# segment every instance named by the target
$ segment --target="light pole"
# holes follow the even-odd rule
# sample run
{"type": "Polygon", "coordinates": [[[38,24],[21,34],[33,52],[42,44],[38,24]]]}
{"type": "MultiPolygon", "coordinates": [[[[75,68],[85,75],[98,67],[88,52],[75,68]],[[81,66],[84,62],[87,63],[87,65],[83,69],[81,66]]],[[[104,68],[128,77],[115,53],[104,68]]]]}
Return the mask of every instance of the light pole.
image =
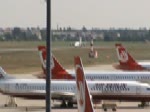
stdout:
{"type": "Polygon", "coordinates": [[[47,53],[47,57],[46,61],[47,59],[46,64],[46,76],[47,74],[46,79],[46,112],[51,112],[51,68],[50,70],[51,66],[50,64],[51,56],[51,0],[46,0],[47,6],[46,10],[47,8],[47,21],[46,25],[47,23],[47,28],[46,32],[47,36],[46,39],[47,53]]]}

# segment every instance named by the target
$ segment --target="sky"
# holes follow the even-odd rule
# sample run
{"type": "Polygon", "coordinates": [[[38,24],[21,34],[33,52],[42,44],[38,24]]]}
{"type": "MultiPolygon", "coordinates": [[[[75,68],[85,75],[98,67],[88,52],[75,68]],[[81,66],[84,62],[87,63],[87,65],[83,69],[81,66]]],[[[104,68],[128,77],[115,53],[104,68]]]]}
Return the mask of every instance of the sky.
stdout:
{"type": "MultiPolygon", "coordinates": [[[[62,27],[68,27],[68,26],[79,29],[83,27],[84,26],[90,29],[93,28],[108,28],[112,27],[117,28],[133,28],[138,29],[136,28],[143,27],[150,28],[150,0],[52,0],[52,28],[57,28],[57,26],[62,27]]],[[[0,27],[17,27],[15,26],[22,27],[45,27],[46,25],[46,4],[44,0],[0,0],[0,27]]]]}

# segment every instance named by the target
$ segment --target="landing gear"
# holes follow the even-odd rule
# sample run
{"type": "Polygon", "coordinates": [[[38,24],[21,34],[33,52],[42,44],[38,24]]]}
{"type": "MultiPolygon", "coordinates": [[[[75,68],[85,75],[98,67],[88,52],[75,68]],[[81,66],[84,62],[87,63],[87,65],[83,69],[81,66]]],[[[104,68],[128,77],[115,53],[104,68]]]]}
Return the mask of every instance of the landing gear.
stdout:
{"type": "Polygon", "coordinates": [[[138,104],[138,107],[142,107],[143,108],[149,106],[149,102],[141,102],[141,104],[138,104]]]}
{"type": "Polygon", "coordinates": [[[61,105],[59,105],[63,108],[66,108],[67,106],[65,101],[63,100],[61,105]]]}
{"type": "Polygon", "coordinates": [[[16,100],[14,97],[10,96],[9,95],[6,103],[5,105],[4,103],[4,107],[17,107],[16,100]]]}
{"type": "Polygon", "coordinates": [[[104,111],[107,111],[108,109],[112,109],[112,111],[117,111],[117,105],[115,104],[102,104],[102,109],[103,107],[104,111]]]}
{"type": "Polygon", "coordinates": [[[104,108],[104,111],[107,111],[107,108],[104,108]]]}
{"type": "Polygon", "coordinates": [[[73,107],[73,103],[72,102],[68,102],[68,107],[71,108],[73,107]]]}
{"type": "MultiPolygon", "coordinates": [[[[113,109],[112,107],[112,110],[113,112],[118,110],[114,107],[113,109]]],[[[106,112],[108,108],[104,108],[104,111],[106,112]]]]}
{"type": "Polygon", "coordinates": [[[112,111],[116,111],[117,109],[116,108],[112,108],[112,111]]]}
{"type": "Polygon", "coordinates": [[[63,101],[61,105],[62,108],[68,108],[66,107],[71,108],[73,107],[73,103],[69,101],[68,100],[67,105],[65,101],[63,101]]]}

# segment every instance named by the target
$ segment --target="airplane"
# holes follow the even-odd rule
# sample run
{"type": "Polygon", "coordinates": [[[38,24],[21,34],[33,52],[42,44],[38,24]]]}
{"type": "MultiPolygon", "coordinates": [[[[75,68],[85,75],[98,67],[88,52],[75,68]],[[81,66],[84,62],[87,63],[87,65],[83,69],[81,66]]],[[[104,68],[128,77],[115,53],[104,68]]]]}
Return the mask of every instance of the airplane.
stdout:
{"type": "Polygon", "coordinates": [[[77,93],[77,97],[78,111],[81,112],[95,112],[94,110],[92,101],[90,95],[89,89],[87,85],[87,82],[84,75],[84,71],[82,66],[82,62],[81,62],[79,57],[75,57],[75,64],[76,80],[77,93]]]}
{"type": "Polygon", "coordinates": [[[74,43],[70,43],[70,46],[79,47],[85,46],[87,44],[84,42],[82,42],[82,37],[80,35],[79,40],[80,41],[75,41],[74,43]]]}
{"type": "MultiPolygon", "coordinates": [[[[77,97],[78,107],[79,105],[78,109],[83,111],[83,108],[84,110],[86,109],[85,106],[88,105],[91,110],[89,111],[93,111],[93,104],[91,102],[90,96],[87,84],[84,73],[83,65],[82,64],[82,60],[78,56],[74,58],[75,64],[76,79],[77,89],[77,97]],[[84,107],[83,106],[84,104],[84,107]]],[[[102,93],[100,96],[100,94],[96,97],[94,94],[92,97],[94,100],[94,97],[100,99],[98,98],[110,100],[114,99],[110,96],[117,95],[115,96],[119,97],[115,99],[119,99],[118,98],[121,97],[122,100],[133,100],[131,101],[135,100],[136,102],[136,98],[132,98],[139,96],[137,95],[142,95],[142,93],[145,93],[144,87],[145,84],[148,85],[145,83],[141,83],[137,82],[142,85],[143,85],[143,87],[139,88],[135,83],[138,83],[134,81],[130,81],[127,83],[129,87],[130,88],[126,88],[127,91],[123,92],[120,92],[115,88],[114,92],[113,90],[113,84],[115,85],[117,85],[113,83],[114,81],[110,82],[112,81],[106,81],[105,84],[102,82],[105,86],[106,88],[104,89],[106,89],[108,85],[112,87],[109,88],[111,88],[110,90],[106,90],[106,91],[103,89],[102,90],[103,86],[101,89],[102,93]],[[133,97],[129,97],[132,99],[128,99],[128,98],[130,95],[133,97]],[[110,85],[107,83],[111,82],[111,84],[110,85]],[[131,95],[135,94],[135,96],[133,96],[131,95]],[[104,94],[103,91],[104,91],[105,91],[104,94]],[[140,94],[138,94],[139,92],[140,94]]],[[[146,102],[142,102],[140,106],[142,107],[146,105],[146,102]]],[[[116,111],[116,107],[115,106],[111,109],[114,111],[116,111]]],[[[146,88],[146,92],[148,89],[148,92],[150,88],[146,88]]],[[[120,81],[116,81],[118,83],[118,82],[122,82],[120,81]]],[[[106,108],[103,110],[107,110],[106,108]]],[[[148,95],[147,92],[146,94],[148,95]]],[[[139,97],[140,100],[140,96],[139,97]]]]}
{"type": "Polygon", "coordinates": [[[117,53],[117,56],[120,64],[118,65],[114,65],[114,66],[116,69],[127,70],[137,71],[148,70],[149,72],[150,68],[150,62],[137,62],[127,51],[125,47],[121,44],[115,44],[117,53]]]}
{"type": "MultiPolygon", "coordinates": [[[[150,101],[150,85],[145,83],[141,83],[136,81],[87,81],[88,85],[93,101],[94,102],[98,100],[124,100],[135,101],[139,101],[143,102],[144,105],[146,101],[150,101]]],[[[29,99],[45,99],[45,89],[46,83],[45,79],[18,79],[13,77],[8,74],[1,68],[0,69],[0,91],[2,94],[7,95],[11,97],[17,97],[29,99]]],[[[73,104],[76,103],[76,96],[75,98],[76,90],[76,82],[71,80],[62,80],[64,81],[58,80],[52,80],[51,83],[51,92],[52,100],[57,100],[62,101],[61,107],[73,107],[73,104]]]]}
{"type": "MultiPolygon", "coordinates": [[[[148,82],[149,84],[150,80],[150,72],[146,71],[138,72],[140,71],[85,71],[85,76],[87,80],[101,80],[99,81],[106,80],[111,80],[109,81],[118,80],[133,81],[148,82]]],[[[54,56],[52,56],[52,60],[54,61],[51,61],[55,63],[53,63],[52,76],[53,77],[55,77],[55,79],[75,80],[76,74],[75,76],[75,72],[69,72],[65,69],[62,66],[54,56]],[[55,71],[53,70],[54,68],[55,70],[55,71]]],[[[40,55],[41,62],[43,67],[42,67],[45,72],[46,68],[46,63],[42,63],[45,62],[46,62],[46,49],[43,45],[42,49],[39,49],[40,54],[41,56],[40,55]]],[[[46,74],[44,74],[40,76],[43,78],[46,78],[46,74]]],[[[39,45],[38,49],[40,47],[39,45]]]]}

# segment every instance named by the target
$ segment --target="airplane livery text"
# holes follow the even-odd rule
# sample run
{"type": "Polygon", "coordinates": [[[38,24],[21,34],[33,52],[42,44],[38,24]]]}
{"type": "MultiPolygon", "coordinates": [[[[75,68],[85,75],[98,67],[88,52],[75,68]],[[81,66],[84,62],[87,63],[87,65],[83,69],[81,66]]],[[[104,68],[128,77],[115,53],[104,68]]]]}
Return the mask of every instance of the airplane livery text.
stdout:
{"type": "Polygon", "coordinates": [[[96,84],[95,86],[97,90],[102,90],[102,92],[110,92],[108,91],[113,92],[117,92],[124,91],[128,91],[129,89],[127,86],[127,84],[121,83],[116,83],[110,84],[112,83],[107,84],[101,83],[103,84],[96,84]]]}

